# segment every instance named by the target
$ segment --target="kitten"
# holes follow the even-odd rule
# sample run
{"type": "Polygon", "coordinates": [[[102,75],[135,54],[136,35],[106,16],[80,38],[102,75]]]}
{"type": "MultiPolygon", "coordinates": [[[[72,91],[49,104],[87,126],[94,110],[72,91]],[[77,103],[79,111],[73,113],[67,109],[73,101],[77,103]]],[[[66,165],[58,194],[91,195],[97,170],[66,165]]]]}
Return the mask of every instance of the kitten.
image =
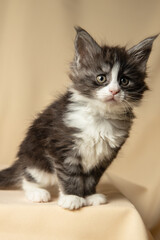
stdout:
{"type": "Polygon", "coordinates": [[[61,207],[72,210],[88,205],[97,205],[107,203],[106,195],[96,193],[96,187],[102,175],[111,163],[126,140],[134,118],[133,107],[139,103],[143,96],[143,94],[148,88],[144,80],[146,77],[146,64],[151,51],[153,42],[157,36],[147,38],[128,50],[123,47],[114,47],[104,46],[100,47],[92,37],[83,29],[77,26],[76,31],[77,33],[75,41],[75,56],[71,66],[70,78],[72,82],[66,93],[44,110],[33,122],[28,131],[24,140],[21,144],[17,155],[17,159],[12,166],[0,172],[0,188],[6,188],[12,186],[17,186],[23,188],[28,199],[34,202],[46,202],[50,200],[50,193],[45,189],[50,185],[54,185],[57,180],[60,192],[58,203],[61,207]]]}

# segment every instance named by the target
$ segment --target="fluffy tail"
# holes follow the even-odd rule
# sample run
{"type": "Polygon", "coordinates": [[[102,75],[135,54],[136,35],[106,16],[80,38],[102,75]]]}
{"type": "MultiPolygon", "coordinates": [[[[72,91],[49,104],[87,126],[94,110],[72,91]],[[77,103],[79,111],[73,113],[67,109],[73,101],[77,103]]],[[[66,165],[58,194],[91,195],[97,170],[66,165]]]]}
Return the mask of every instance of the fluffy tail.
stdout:
{"type": "Polygon", "coordinates": [[[20,170],[18,165],[16,161],[12,166],[1,171],[0,172],[0,189],[4,189],[5,188],[18,186],[20,182],[21,178],[20,170]]]}

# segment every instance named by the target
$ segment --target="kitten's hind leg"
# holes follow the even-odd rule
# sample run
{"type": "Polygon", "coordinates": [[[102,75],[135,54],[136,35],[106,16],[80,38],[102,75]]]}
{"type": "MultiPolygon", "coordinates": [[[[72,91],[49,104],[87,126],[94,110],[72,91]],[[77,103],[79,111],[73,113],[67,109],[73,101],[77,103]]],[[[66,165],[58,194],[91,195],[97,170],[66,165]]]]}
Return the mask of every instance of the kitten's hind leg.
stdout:
{"type": "Polygon", "coordinates": [[[48,202],[51,198],[51,196],[49,192],[45,189],[43,188],[53,185],[55,182],[55,178],[54,174],[43,171],[36,168],[27,168],[25,172],[24,178],[22,182],[22,188],[24,189],[26,197],[31,201],[34,202],[48,202]]]}
{"type": "Polygon", "coordinates": [[[25,192],[25,194],[28,200],[32,201],[33,202],[48,202],[51,198],[51,196],[49,192],[45,189],[40,187],[39,185],[32,182],[30,182],[25,179],[24,179],[22,184],[23,184],[22,186],[25,192]]]}

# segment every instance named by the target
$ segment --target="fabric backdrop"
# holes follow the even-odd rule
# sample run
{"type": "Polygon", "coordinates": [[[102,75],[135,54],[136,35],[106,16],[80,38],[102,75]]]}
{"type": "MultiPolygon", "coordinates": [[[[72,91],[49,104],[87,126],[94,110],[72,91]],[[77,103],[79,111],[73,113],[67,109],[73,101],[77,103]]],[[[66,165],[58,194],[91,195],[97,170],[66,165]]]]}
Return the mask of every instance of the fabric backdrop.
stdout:
{"type": "MultiPolygon", "coordinates": [[[[68,65],[73,56],[74,49],[73,44],[75,33],[73,26],[78,25],[84,28],[100,43],[107,43],[113,45],[125,45],[129,47],[149,36],[156,34],[160,32],[160,0],[137,0],[133,1],[129,0],[76,0],[0,0],[0,164],[2,167],[10,164],[14,161],[18,146],[23,138],[27,128],[35,115],[51,102],[59,93],[63,92],[69,83],[69,79],[67,75],[69,69],[68,65]]],[[[140,215],[145,225],[155,239],[160,239],[160,36],[154,43],[153,49],[148,64],[149,77],[147,82],[151,90],[146,94],[143,102],[139,108],[135,110],[137,118],[134,122],[130,137],[116,159],[107,171],[106,176],[111,185],[124,195],[135,207],[140,215]]],[[[6,209],[1,206],[2,209],[1,214],[6,209]]]]}

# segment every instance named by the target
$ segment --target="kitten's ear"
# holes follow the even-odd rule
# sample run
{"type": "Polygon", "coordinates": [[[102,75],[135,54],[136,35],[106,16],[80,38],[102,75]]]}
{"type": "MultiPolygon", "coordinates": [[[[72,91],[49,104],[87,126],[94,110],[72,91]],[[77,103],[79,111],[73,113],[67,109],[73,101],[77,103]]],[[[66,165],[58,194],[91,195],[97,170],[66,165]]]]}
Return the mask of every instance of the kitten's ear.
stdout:
{"type": "Polygon", "coordinates": [[[101,48],[96,42],[90,35],[89,33],[80,27],[75,27],[75,29],[77,33],[75,40],[75,60],[77,63],[78,64],[84,63],[85,64],[89,63],[92,59],[93,61],[95,57],[98,53],[101,53],[101,48]]]}
{"type": "Polygon", "coordinates": [[[139,67],[141,71],[145,71],[146,69],[146,65],[150,54],[152,49],[153,41],[157,38],[159,34],[151,37],[149,37],[147,38],[142,41],[128,50],[129,55],[131,55],[135,60],[139,67]]]}

